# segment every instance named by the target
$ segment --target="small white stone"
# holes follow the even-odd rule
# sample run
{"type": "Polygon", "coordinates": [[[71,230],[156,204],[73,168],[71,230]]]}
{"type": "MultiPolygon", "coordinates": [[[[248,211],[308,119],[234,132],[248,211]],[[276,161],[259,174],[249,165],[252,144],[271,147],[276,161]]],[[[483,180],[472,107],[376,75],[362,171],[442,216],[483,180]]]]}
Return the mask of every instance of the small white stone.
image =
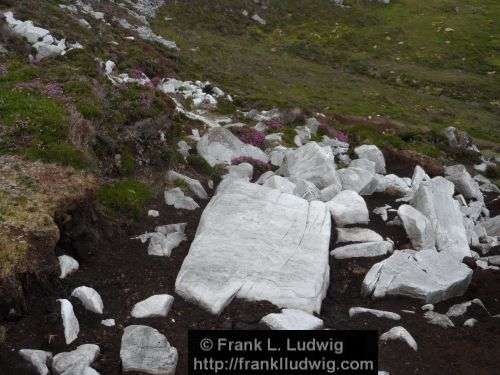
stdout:
{"type": "Polygon", "coordinates": [[[61,305],[61,316],[63,323],[65,339],[67,345],[71,344],[71,343],[77,339],[79,331],[79,323],[74,313],[73,307],[70,301],[66,299],[58,299],[61,305]]]}
{"type": "Polygon", "coordinates": [[[101,321],[101,324],[107,327],[114,327],[116,324],[115,319],[105,319],[101,321]]]}
{"type": "Polygon", "coordinates": [[[401,320],[401,316],[399,314],[387,311],[372,309],[361,307],[353,307],[349,309],[349,317],[352,318],[358,315],[363,314],[369,314],[377,317],[378,318],[384,318],[398,321],[401,320]]]}
{"type": "Polygon", "coordinates": [[[148,212],[148,216],[153,217],[159,217],[160,213],[159,215],[159,211],[155,210],[149,210],[148,212]]]}
{"type": "Polygon", "coordinates": [[[417,351],[418,347],[417,343],[408,331],[404,327],[398,326],[394,327],[380,336],[380,341],[384,342],[390,340],[401,340],[405,342],[415,351],[417,351]]]}
{"type": "Polygon", "coordinates": [[[178,209],[194,210],[200,207],[191,197],[185,196],[184,192],[178,187],[176,188],[165,191],[165,200],[167,205],[171,205],[178,209]]]}
{"type": "Polygon", "coordinates": [[[165,317],[167,316],[170,310],[172,304],[175,298],[167,294],[160,295],[154,295],[146,299],[135,304],[130,315],[135,318],[165,317]]]}
{"type": "Polygon", "coordinates": [[[434,309],[434,305],[432,304],[426,304],[422,306],[421,305],[421,310],[426,311],[433,311],[434,309]]]}
{"type": "Polygon", "coordinates": [[[292,309],[284,309],[279,313],[269,314],[262,318],[261,322],[265,323],[267,325],[273,330],[315,330],[323,328],[323,321],[313,315],[300,310],[292,309]]]}
{"type": "Polygon", "coordinates": [[[79,263],[75,259],[70,256],[66,255],[63,255],[58,257],[61,272],[59,278],[62,279],[66,278],[69,275],[74,272],[78,270],[79,266],[79,263]]]}
{"type": "Polygon", "coordinates": [[[101,297],[98,292],[94,289],[86,286],[82,286],[73,290],[71,295],[79,299],[87,310],[91,311],[98,314],[103,314],[103,302],[101,297]]]}
{"type": "Polygon", "coordinates": [[[475,326],[478,322],[476,319],[472,318],[468,319],[463,323],[464,328],[465,327],[471,327],[475,326]]]}
{"type": "Polygon", "coordinates": [[[52,360],[53,354],[50,352],[40,350],[24,349],[19,350],[19,354],[22,358],[31,363],[31,364],[36,370],[40,375],[49,375],[49,370],[47,366],[47,363],[52,360]]]}
{"type": "Polygon", "coordinates": [[[438,313],[434,311],[427,311],[424,315],[429,324],[437,325],[443,328],[447,328],[455,326],[453,322],[449,319],[449,317],[443,314],[438,313]]]}

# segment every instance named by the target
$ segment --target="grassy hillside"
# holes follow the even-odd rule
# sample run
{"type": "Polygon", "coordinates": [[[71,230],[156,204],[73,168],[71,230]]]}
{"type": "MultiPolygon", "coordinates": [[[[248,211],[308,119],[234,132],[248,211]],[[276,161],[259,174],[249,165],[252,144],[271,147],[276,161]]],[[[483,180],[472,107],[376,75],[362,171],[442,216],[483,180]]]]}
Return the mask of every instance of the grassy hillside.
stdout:
{"type": "Polygon", "coordinates": [[[179,1],[164,7],[154,22],[156,31],[177,41],[181,48],[179,74],[186,79],[201,78],[214,80],[230,92],[237,94],[240,104],[257,103],[263,106],[301,107],[328,112],[367,116],[382,116],[401,121],[409,127],[419,129],[439,129],[451,125],[459,127],[486,141],[497,141],[500,134],[499,115],[500,34],[499,30],[500,2],[493,0],[434,0],[430,1],[396,0],[386,6],[359,0],[345,1],[352,7],[340,9],[327,0],[298,1],[270,1],[267,9],[258,8],[252,1],[226,0],[207,1],[179,1]],[[247,10],[250,15],[257,13],[268,22],[263,26],[244,16],[241,10],[247,10]]]}

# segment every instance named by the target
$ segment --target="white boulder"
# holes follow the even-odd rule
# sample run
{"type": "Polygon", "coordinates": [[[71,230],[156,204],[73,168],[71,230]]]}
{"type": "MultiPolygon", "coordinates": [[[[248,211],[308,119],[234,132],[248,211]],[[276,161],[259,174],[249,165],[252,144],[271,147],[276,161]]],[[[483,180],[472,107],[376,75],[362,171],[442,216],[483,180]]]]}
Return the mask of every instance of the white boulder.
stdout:
{"type": "Polygon", "coordinates": [[[52,360],[53,354],[49,352],[41,350],[22,349],[17,353],[24,359],[29,362],[38,373],[40,375],[49,375],[49,370],[47,366],[50,361],[52,360]]]}
{"type": "Polygon", "coordinates": [[[175,224],[170,224],[156,227],[155,232],[143,234],[134,238],[141,240],[142,243],[149,241],[148,250],[148,254],[154,256],[164,256],[169,257],[174,249],[187,239],[185,231],[187,223],[179,223],[175,224]]]}
{"type": "Polygon", "coordinates": [[[306,180],[300,179],[293,179],[292,181],[295,185],[295,189],[293,190],[293,194],[310,202],[316,200],[320,200],[320,191],[313,183],[306,180]]]}
{"type": "Polygon", "coordinates": [[[484,200],[482,192],[480,190],[478,182],[473,179],[467,170],[464,165],[458,165],[450,166],[445,168],[445,175],[448,180],[452,182],[455,186],[456,191],[461,194],[466,198],[470,199],[472,198],[480,201],[484,200]]]}
{"type": "Polygon", "coordinates": [[[358,157],[358,158],[363,159],[367,159],[375,163],[375,169],[376,173],[385,174],[386,172],[386,168],[385,159],[383,154],[377,146],[373,145],[362,145],[357,147],[356,147],[354,151],[358,157]]]}
{"type": "Polygon", "coordinates": [[[208,195],[201,183],[197,180],[181,174],[177,172],[170,170],[167,174],[167,181],[174,182],[179,180],[185,182],[193,194],[195,194],[198,198],[203,199],[207,199],[208,195]]]}
{"type": "Polygon", "coordinates": [[[286,178],[277,175],[273,175],[264,182],[262,185],[270,188],[275,189],[283,193],[293,194],[294,191],[296,187],[296,184],[295,184],[286,178]]]}
{"type": "Polygon", "coordinates": [[[98,374],[90,366],[100,354],[100,349],[98,345],[92,344],[85,344],[78,346],[74,351],[60,353],[54,356],[51,367],[54,374],[57,375],[87,375],[98,374]]]}
{"type": "Polygon", "coordinates": [[[352,318],[358,315],[363,314],[369,314],[374,316],[378,318],[384,318],[397,321],[401,320],[401,316],[399,314],[387,311],[373,309],[361,307],[353,307],[349,309],[349,317],[352,318]]]}
{"type": "Polygon", "coordinates": [[[372,295],[375,299],[387,296],[403,296],[422,300],[427,303],[436,303],[454,297],[462,295],[466,290],[472,278],[472,270],[452,256],[446,253],[439,253],[433,249],[425,249],[420,251],[406,250],[397,251],[388,258],[374,265],[366,275],[361,289],[365,295],[372,295]]]}
{"type": "Polygon", "coordinates": [[[67,345],[71,344],[73,341],[77,339],[79,331],[79,323],[74,313],[73,307],[70,301],[66,299],[58,299],[61,305],[61,309],[60,311],[64,329],[64,333],[65,339],[67,345]]]}
{"type": "Polygon", "coordinates": [[[232,160],[239,157],[248,157],[267,163],[269,160],[266,154],[257,147],[244,143],[228,130],[222,127],[215,127],[210,129],[203,136],[197,144],[197,152],[212,166],[219,164],[231,164],[232,160]]]}
{"type": "Polygon", "coordinates": [[[495,216],[495,217],[484,220],[481,224],[482,224],[486,231],[487,235],[492,236],[500,236],[500,215],[495,216]]]}
{"type": "Polygon", "coordinates": [[[433,228],[429,219],[416,209],[409,205],[401,205],[398,209],[398,214],[402,222],[406,232],[415,250],[430,249],[435,248],[435,237],[433,228]]]}
{"type": "Polygon", "coordinates": [[[329,253],[337,259],[343,259],[363,257],[373,257],[382,256],[392,252],[393,250],[393,243],[386,241],[380,241],[376,242],[369,242],[352,244],[336,248],[329,253]]]}
{"type": "Polygon", "coordinates": [[[365,228],[337,228],[337,243],[350,242],[379,242],[383,241],[383,237],[377,233],[369,229],[365,228]]]}
{"type": "Polygon", "coordinates": [[[176,282],[176,292],[185,299],[195,302],[214,314],[220,313],[235,297],[250,300],[267,300],[280,307],[294,308],[310,312],[318,312],[329,284],[328,251],[331,227],[330,215],[325,205],[317,201],[310,202],[289,194],[283,194],[276,190],[237,180],[213,197],[203,213],[195,238],[178,274],[176,282]]]}
{"type": "Polygon", "coordinates": [[[60,267],[60,274],[59,278],[62,279],[66,278],[69,275],[77,271],[79,267],[79,263],[75,259],[70,256],[66,255],[63,255],[58,257],[58,259],[60,267]]]}
{"type": "Polygon", "coordinates": [[[384,333],[380,337],[380,341],[385,342],[391,340],[400,340],[405,342],[415,351],[417,351],[418,347],[417,343],[409,332],[403,327],[397,326],[384,333]]]}
{"type": "Polygon", "coordinates": [[[165,294],[159,295],[154,295],[146,299],[135,304],[132,310],[131,315],[132,317],[137,318],[165,317],[169,314],[169,312],[174,299],[171,295],[165,294]]]}
{"type": "Polygon", "coordinates": [[[174,375],[178,360],[178,354],[176,348],[170,345],[165,336],[155,329],[147,326],[139,325],[132,325],[125,328],[121,341],[120,356],[122,363],[123,372],[139,372],[156,375],[174,375]]]}
{"type": "Polygon", "coordinates": [[[336,225],[340,227],[351,224],[365,224],[369,222],[369,212],[365,200],[356,192],[348,190],[344,190],[337,194],[333,199],[326,203],[335,221],[336,225]]]}
{"type": "Polygon", "coordinates": [[[290,309],[284,309],[279,313],[274,313],[264,316],[260,322],[264,323],[273,330],[318,330],[323,328],[323,321],[313,315],[300,310],[290,309]]]}
{"type": "Polygon", "coordinates": [[[114,327],[116,324],[115,319],[103,319],[105,320],[101,320],[101,324],[107,327],[114,327]]]}
{"type": "Polygon", "coordinates": [[[103,302],[100,295],[95,289],[85,286],[80,286],[82,287],[75,288],[72,293],[71,296],[78,298],[86,309],[95,313],[99,314],[103,314],[103,302]]]}
{"type": "Polygon", "coordinates": [[[182,190],[178,187],[171,189],[165,191],[165,200],[167,205],[171,205],[178,209],[194,210],[200,207],[191,197],[186,196],[182,190]]]}
{"type": "Polygon", "coordinates": [[[455,327],[454,323],[450,320],[448,316],[434,311],[427,311],[424,315],[424,317],[430,325],[431,324],[436,325],[442,327],[442,328],[446,328],[455,327]]]}
{"type": "Polygon", "coordinates": [[[375,174],[371,172],[360,168],[351,167],[338,170],[337,173],[341,182],[343,190],[349,190],[354,191],[362,195],[369,195],[373,193],[377,185],[377,181],[375,179],[375,174]]]}

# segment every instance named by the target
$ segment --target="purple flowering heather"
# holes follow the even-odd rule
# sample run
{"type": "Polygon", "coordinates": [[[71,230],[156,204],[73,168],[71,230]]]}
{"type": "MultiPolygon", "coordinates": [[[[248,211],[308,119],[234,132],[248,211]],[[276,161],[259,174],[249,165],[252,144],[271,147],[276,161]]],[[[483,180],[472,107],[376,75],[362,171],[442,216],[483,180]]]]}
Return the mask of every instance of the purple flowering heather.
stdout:
{"type": "Polygon", "coordinates": [[[280,119],[274,118],[272,119],[265,122],[265,123],[268,129],[274,131],[282,129],[284,125],[283,124],[280,119]]]}
{"type": "Polygon", "coordinates": [[[240,130],[238,135],[241,141],[245,143],[250,144],[259,148],[264,146],[265,138],[265,134],[253,128],[244,128],[240,130]]]}

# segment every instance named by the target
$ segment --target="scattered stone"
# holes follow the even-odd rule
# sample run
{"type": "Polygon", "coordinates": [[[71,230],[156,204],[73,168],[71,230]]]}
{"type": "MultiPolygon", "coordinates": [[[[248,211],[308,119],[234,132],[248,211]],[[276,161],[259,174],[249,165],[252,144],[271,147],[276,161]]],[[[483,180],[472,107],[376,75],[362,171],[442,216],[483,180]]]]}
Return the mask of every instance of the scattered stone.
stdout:
{"type": "Polygon", "coordinates": [[[460,261],[465,257],[471,255],[467,236],[458,202],[453,199],[454,184],[442,177],[436,177],[428,182],[422,182],[415,196],[412,201],[412,206],[426,216],[430,221],[435,232],[437,249],[441,252],[445,252],[453,255],[456,259],[460,261]]]}
{"type": "Polygon", "coordinates": [[[353,191],[345,190],[337,194],[333,199],[326,203],[327,207],[329,208],[337,226],[340,227],[351,224],[367,224],[369,221],[369,212],[365,200],[360,195],[353,191]]]}
{"type": "Polygon", "coordinates": [[[279,313],[275,313],[264,316],[260,322],[264,323],[273,330],[317,330],[323,328],[323,321],[313,315],[300,310],[290,309],[284,309],[279,313]]]}
{"type": "Polygon", "coordinates": [[[363,314],[369,314],[377,317],[378,318],[384,318],[398,321],[401,320],[401,316],[399,314],[387,311],[372,309],[361,307],[353,307],[349,309],[349,317],[352,318],[358,315],[363,314]]]}
{"type": "Polygon", "coordinates": [[[466,198],[470,199],[472,198],[482,202],[484,200],[483,195],[479,188],[479,184],[471,176],[467,170],[464,165],[453,165],[445,168],[445,175],[448,180],[452,182],[455,186],[456,191],[462,194],[466,198]]]}
{"type": "Polygon", "coordinates": [[[158,217],[160,216],[159,211],[155,210],[148,210],[148,216],[153,217],[158,217]]]}
{"type": "Polygon", "coordinates": [[[176,348],[170,345],[165,336],[155,329],[147,326],[137,325],[132,325],[125,328],[121,342],[120,356],[122,363],[123,372],[129,372],[133,371],[160,375],[174,375],[178,360],[178,354],[176,348]]]}
{"type": "Polygon", "coordinates": [[[356,147],[354,151],[358,157],[358,158],[363,159],[367,159],[375,163],[375,169],[376,173],[385,174],[386,172],[386,168],[385,159],[383,154],[377,146],[373,145],[362,145],[357,147],[356,147]]]}
{"type": "Polygon", "coordinates": [[[358,168],[349,167],[337,171],[338,176],[341,182],[343,190],[351,190],[362,195],[369,195],[373,193],[377,185],[377,181],[375,179],[375,174],[371,172],[364,169],[358,168]]]}
{"type": "Polygon", "coordinates": [[[476,299],[462,303],[451,306],[448,310],[446,314],[446,316],[451,317],[449,318],[458,317],[464,315],[467,311],[469,307],[470,307],[474,304],[478,306],[483,309],[486,314],[489,315],[489,313],[485,306],[481,300],[476,298],[476,299]]]}
{"type": "Polygon", "coordinates": [[[176,291],[180,296],[201,306],[214,314],[219,314],[235,297],[250,300],[267,300],[280,307],[293,308],[311,312],[318,312],[328,287],[329,273],[328,254],[331,226],[330,215],[325,205],[319,201],[308,202],[293,195],[283,194],[276,190],[237,180],[215,195],[203,212],[195,238],[176,279],[176,291]]]}
{"type": "Polygon", "coordinates": [[[200,207],[191,197],[186,196],[182,190],[179,187],[168,190],[165,191],[165,200],[167,205],[171,205],[178,209],[194,210],[200,207]]]}
{"type": "Polygon", "coordinates": [[[240,157],[248,157],[267,163],[269,160],[266,154],[257,147],[244,143],[228,130],[222,127],[210,128],[203,136],[197,144],[197,152],[212,166],[219,164],[225,164],[230,165],[233,159],[236,159],[240,157]]]}
{"type": "Polygon", "coordinates": [[[327,187],[334,184],[340,187],[341,185],[336,172],[333,154],[320,146],[315,142],[310,142],[305,145],[294,150],[287,150],[285,155],[284,162],[280,169],[287,176],[292,178],[303,179],[312,182],[320,189],[327,187]]]}
{"type": "Polygon", "coordinates": [[[115,319],[105,319],[101,321],[101,324],[107,327],[114,327],[116,324],[115,319]]]}
{"type": "Polygon", "coordinates": [[[472,139],[465,131],[461,131],[451,126],[445,129],[445,134],[447,138],[449,146],[453,148],[458,149],[475,152],[475,153],[479,153],[478,147],[474,144],[472,139]]]}
{"type": "Polygon", "coordinates": [[[208,195],[201,183],[197,180],[181,174],[171,170],[167,174],[167,180],[170,182],[174,182],[179,180],[185,182],[193,194],[194,193],[199,199],[208,199],[208,195]]]}
{"type": "Polygon", "coordinates": [[[228,170],[228,174],[224,175],[223,178],[227,178],[227,177],[239,179],[246,179],[244,180],[249,181],[252,179],[253,175],[253,166],[250,164],[245,162],[237,165],[232,165],[227,167],[226,169],[228,170]]]}
{"type": "Polygon", "coordinates": [[[74,351],[60,353],[54,356],[51,367],[55,375],[89,375],[98,374],[90,366],[100,354],[100,349],[98,345],[92,344],[84,344],[79,346],[74,351]]]}
{"type": "Polygon", "coordinates": [[[443,314],[438,313],[434,311],[427,311],[424,315],[425,318],[429,324],[437,325],[443,328],[448,328],[453,327],[455,326],[453,322],[449,319],[449,317],[443,314]]]}
{"type": "Polygon", "coordinates": [[[53,354],[50,352],[40,350],[24,349],[19,350],[19,355],[24,359],[30,363],[37,372],[41,375],[49,375],[49,370],[47,364],[52,360],[53,354]]]}
{"type": "Polygon", "coordinates": [[[393,250],[393,243],[386,241],[379,242],[370,242],[353,244],[335,248],[329,253],[336,259],[345,259],[361,257],[373,257],[382,256],[392,252],[393,250]]]}
{"type": "Polygon", "coordinates": [[[320,191],[320,200],[323,202],[328,202],[332,200],[342,189],[341,184],[333,184],[325,188],[320,191]]]}
{"type": "Polygon", "coordinates": [[[177,143],[179,153],[185,158],[187,158],[190,154],[191,147],[186,141],[182,140],[177,143]]]}
{"type": "Polygon", "coordinates": [[[70,256],[66,255],[63,255],[58,257],[61,272],[59,278],[62,279],[66,278],[69,275],[75,272],[79,269],[79,263],[75,259],[70,256]]]}
{"type": "Polygon", "coordinates": [[[71,302],[66,299],[60,299],[56,300],[61,303],[61,316],[63,324],[65,340],[67,345],[71,344],[75,340],[77,339],[79,331],[79,324],[74,312],[71,302]]]}
{"type": "Polygon", "coordinates": [[[320,190],[311,182],[301,179],[293,179],[292,182],[295,183],[295,189],[293,190],[293,194],[310,202],[316,200],[320,200],[320,190]]]}
{"type": "Polygon", "coordinates": [[[305,125],[310,131],[312,135],[315,135],[317,132],[321,124],[320,123],[316,118],[312,117],[306,120],[306,124],[305,125]]]}
{"type": "Polygon", "coordinates": [[[410,205],[401,205],[398,209],[398,215],[402,222],[408,237],[410,240],[415,250],[418,250],[435,248],[435,237],[432,225],[428,218],[410,205]]]}
{"type": "Polygon", "coordinates": [[[267,171],[260,176],[255,183],[260,185],[264,184],[267,179],[275,175],[276,174],[272,171],[267,171]]]}
{"type": "Polygon", "coordinates": [[[255,14],[250,18],[253,20],[257,22],[262,25],[266,25],[266,21],[261,17],[257,14],[255,14]]]}
{"type": "Polygon", "coordinates": [[[392,206],[386,205],[382,207],[378,207],[373,210],[373,213],[382,217],[380,218],[385,222],[387,222],[388,218],[388,209],[392,208],[390,207],[392,206]]]}
{"type": "Polygon", "coordinates": [[[467,319],[463,324],[464,327],[474,327],[478,322],[478,320],[473,318],[469,318],[471,319],[467,319]]]}
{"type": "Polygon", "coordinates": [[[408,194],[411,190],[406,180],[397,176],[398,175],[391,174],[379,177],[377,180],[377,185],[375,189],[376,192],[384,192],[389,191],[398,193],[402,195],[408,194]]]}
{"type": "Polygon", "coordinates": [[[422,306],[421,305],[421,310],[426,311],[433,311],[434,309],[434,305],[432,304],[426,304],[422,306]]]}
{"type": "Polygon", "coordinates": [[[376,166],[375,162],[372,161],[367,159],[355,159],[355,160],[350,161],[349,168],[355,168],[362,169],[371,173],[374,174],[376,173],[376,166]]]}
{"type": "Polygon", "coordinates": [[[169,312],[174,299],[171,295],[165,294],[159,295],[154,295],[142,301],[135,304],[132,310],[131,315],[132,317],[137,318],[165,317],[169,314],[169,312]]]}
{"type": "Polygon", "coordinates": [[[337,243],[350,242],[379,242],[383,241],[383,237],[377,233],[369,229],[365,228],[337,228],[337,243]]]}
{"type": "Polygon", "coordinates": [[[187,239],[185,231],[187,223],[179,223],[175,224],[172,224],[156,227],[154,233],[145,233],[132,239],[140,239],[143,244],[149,241],[148,250],[148,255],[157,256],[164,256],[169,257],[174,249],[187,239]]]}
{"type": "Polygon", "coordinates": [[[78,298],[87,310],[91,311],[98,314],[103,314],[103,302],[100,295],[95,289],[85,286],[80,286],[82,287],[75,288],[72,293],[71,296],[78,298]]]}
{"type": "Polygon", "coordinates": [[[391,340],[400,340],[405,342],[415,351],[417,351],[418,347],[416,342],[409,332],[403,327],[398,326],[392,328],[388,331],[384,333],[380,336],[380,341],[385,342],[391,340]]]}
{"type": "Polygon", "coordinates": [[[397,251],[388,258],[374,265],[367,274],[363,282],[362,290],[365,295],[372,295],[375,299],[387,296],[404,296],[419,299],[429,303],[436,303],[454,297],[462,295],[466,290],[472,278],[472,270],[462,263],[457,262],[454,257],[446,253],[439,253],[432,249],[425,249],[420,251],[408,250],[397,251]]]}

